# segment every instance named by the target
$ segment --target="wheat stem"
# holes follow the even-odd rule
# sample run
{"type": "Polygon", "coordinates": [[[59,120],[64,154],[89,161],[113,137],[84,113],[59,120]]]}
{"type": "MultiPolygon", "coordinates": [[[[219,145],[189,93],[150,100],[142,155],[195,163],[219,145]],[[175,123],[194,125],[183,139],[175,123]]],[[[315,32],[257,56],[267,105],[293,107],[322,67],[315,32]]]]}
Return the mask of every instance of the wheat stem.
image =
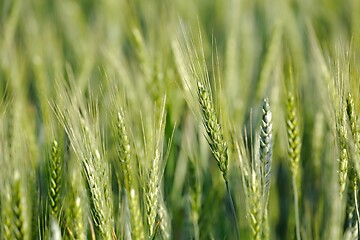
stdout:
{"type": "Polygon", "coordinates": [[[301,239],[300,228],[300,223],[299,206],[298,193],[297,186],[297,182],[295,177],[293,175],[292,179],[292,183],[294,191],[294,201],[295,215],[296,233],[296,239],[299,240],[301,239]]]}

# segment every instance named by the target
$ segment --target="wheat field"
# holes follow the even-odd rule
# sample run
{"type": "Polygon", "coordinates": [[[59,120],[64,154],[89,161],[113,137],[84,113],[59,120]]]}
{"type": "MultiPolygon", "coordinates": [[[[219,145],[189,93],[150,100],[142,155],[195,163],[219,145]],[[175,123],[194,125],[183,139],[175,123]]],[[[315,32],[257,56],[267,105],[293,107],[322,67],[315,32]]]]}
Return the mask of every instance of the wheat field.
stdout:
{"type": "Polygon", "coordinates": [[[195,239],[315,239],[359,239],[360,219],[359,209],[360,143],[360,1],[356,0],[272,0],[201,0],[197,1],[185,0],[1,0],[0,5],[0,239],[195,239]]]}

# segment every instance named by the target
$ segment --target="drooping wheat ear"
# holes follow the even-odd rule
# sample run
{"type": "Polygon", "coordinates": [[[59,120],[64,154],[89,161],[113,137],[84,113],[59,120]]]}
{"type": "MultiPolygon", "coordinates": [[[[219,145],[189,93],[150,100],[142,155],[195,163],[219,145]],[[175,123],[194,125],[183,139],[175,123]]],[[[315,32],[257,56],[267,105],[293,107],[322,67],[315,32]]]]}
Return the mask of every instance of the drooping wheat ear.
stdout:
{"type": "Polygon", "coordinates": [[[28,199],[26,199],[26,195],[23,188],[21,179],[19,171],[16,170],[14,174],[13,191],[12,201],[13,205],[13,227],[14,239],[18,240],[23,239],[25,240],[30,238],[30,235],[28,227],[29,227],[29,222],[27,221],[27,217],[26,215],[28,199]]]}
{"type": "Polygon", "coordinates": [[[299,198],[299,192],[298,192],[300,180],[299,179],[299,174],[300,166],[299,166],[301,147],[301,140],[299,130],[297,110],[295,103],[295,99],[292,93],[289,93],[288,97],[287,108],[287,123],[288,145],[288,151],[290,163],[290,168],[292,175],[292,182],[294,194],[294,201],[296,229],[296,236],[297,240],[301,240],[300,231],[300,227],[299,206],[298,200],[299,198]]]}
{"type": "Polygon", "coordinates": [[[262,186],[261,186],[263,197],[264,204],[263,207],[263,234],[262,238],[268,240],[269,236],[268,210],[267,208],[268,204],[271,175],[272,153],[272,146],[273,142],[272,131],[272,112],[270,111],[270,107],[268,98],[265,98],[264,101],[262,111],[263,114],[262,117],[260,133],[260,147],[259,151],[260,161],[260,166],[261,182],[262,186]]]}
{"type": "Polygon", "coordinates": [[[55,139],[52,144],[51,152],[50,167],[50,176],[49,197],[50,205],[51,209],[50,212],[53,217],[59,219],[59,214],[60,206],[59,202],[60,198],[61,183],[62,167],[60,153],[60,148],[58,143],[55,139]]]}
{"type": "Polygon", "coordinates": [[[158,199],[159,189],[159,174],[160,158],[160,154],[158,149],[155,150],[155,155],[151,165],[150,173],[148,181],[148,187],[146,195],[147,220],[149,228],[149,236],[152,236],[154,233],[154,226],[156,218],[157,212],[158,199]]]}
{"type": "Polygon", "coordinates": [[[263,194],[265,201],[265,209],[267,206],[267,202],[269,193],[271,176],[272,152],[273,139],[272,134],[272,113],[270,110],[269,100],[265,97],[262,110],[263,114],[262,116],[260,136],[260,147],[259,151],[260,155],[261,170],[262,184],[263,194]]]}
{"type": "Polygon", "coordinates": [[[338,171],[339,181],[339,190],[340,198],[342,198],[346,187],[347,176],[348,172],[348,165],[349,159],[347,132],[346,110],[347,109],[342,109],[344,110],[339,113],[340,116],[338,117],[337,124],[337,131],[340,150],[339,164],[338,167],[339,167],[338,171]]]}
{"type": "Polygon", "coordinates": [[[119,158],[122,168],[123,175],[124,179],[124,183],[127,194],[129,204],[131,223],[132,238],[136,239],[145,239],[145,234],[142,216],[140,206],[138,193],[136,183],[133,179],[132,165],[131,148],[124,117],[124,112],[121,108],[117,115],[116,130],[116,135],[117,147],[119,158]]]}
{"type": "Polygon", "coordinates": [[[214,105],[211,93],[209,87],[202,83],[203,82],[197,81],[198,94],[198,98],[202,111],[202,118],[203,122],[207,135],[207,139],[209,143],[212,152],[217,162],[219,168],[223,175],[224,180],[227,182],[229,177],[227,176],[228,170],[228,146],[225,140],[224,141],[224,136],[223,131],[214,108],[214,105]]]}
{"type": "Polygon", "coordinates": [[[290,93],[289,92],[287,107],[287,123],[288,145],[288,151],[290,162],[290,168],[292,175],[296,178],[297,178],[299,171],[299,166],[301,147],[301,140],[299,130],[298,122],[297,109],[295,105],[295,101],[294,96],[290,93]]]}

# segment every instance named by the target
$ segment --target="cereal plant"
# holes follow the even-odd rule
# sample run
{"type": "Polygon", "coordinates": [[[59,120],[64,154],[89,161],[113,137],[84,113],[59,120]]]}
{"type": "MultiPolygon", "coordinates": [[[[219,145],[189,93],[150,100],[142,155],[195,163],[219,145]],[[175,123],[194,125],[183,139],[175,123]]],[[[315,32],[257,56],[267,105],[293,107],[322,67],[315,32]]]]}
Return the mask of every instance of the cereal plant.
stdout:
{"type": "Polygon", "coordinates": [[[128,1],[124,0],[1,0],[0,8],[0,239],[298,239],[358,239],[360,228],[359,194],[360,172],[360,27],[360,2],[356,0],[283,1],[217,0],[128,1]]]}

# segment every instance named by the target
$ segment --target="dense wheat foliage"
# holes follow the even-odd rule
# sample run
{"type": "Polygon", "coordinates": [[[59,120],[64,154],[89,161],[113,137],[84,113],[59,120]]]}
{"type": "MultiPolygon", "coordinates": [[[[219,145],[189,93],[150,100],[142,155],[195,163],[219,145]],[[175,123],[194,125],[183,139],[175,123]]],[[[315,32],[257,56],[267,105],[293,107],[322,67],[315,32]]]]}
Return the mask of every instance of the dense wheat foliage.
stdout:
{"type": "Polygon", "coordinates": [[[170,0],[0,0],[0,239],[298,239],[358,239],[360,226],[359,202],[360,164],[360,1],[260,0],[170,0]]]}

